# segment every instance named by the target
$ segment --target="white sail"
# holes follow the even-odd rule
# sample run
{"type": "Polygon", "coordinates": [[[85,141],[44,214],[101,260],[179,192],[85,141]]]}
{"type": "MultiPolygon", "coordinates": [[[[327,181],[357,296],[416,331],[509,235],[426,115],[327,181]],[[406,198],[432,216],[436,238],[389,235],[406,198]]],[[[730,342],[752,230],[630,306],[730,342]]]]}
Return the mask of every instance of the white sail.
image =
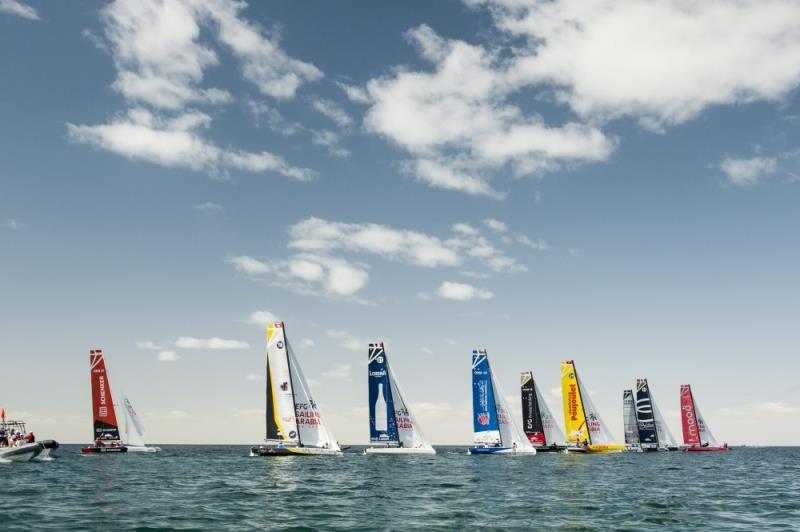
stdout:
{"type": "Polygon", "coordinates": [[[290,344],[287,343],[291,376],[294,386],[295,398],[296,424],[298,428],[300,445],[314,447],[330,449],[338,451],[340,447],[325,423],[318,405],[311,395],[309,386],[295,356],[290,344]]]}
{"type": "Polygon", "coordinates": [[[659,447],[677,447],[677,442],[664,419],[651,393],[651,398],[656,428],[659,440],[659,447]]]}
{"type": "Polygon", "coordinates": [[[565,444],[566,439],[562,430],[561,430],[544,399],[538,386],[534,379],[534,388],[541,418],[543,430],[545,437],[545,441],[547,445],[560,444],[565,444]]]}
{"type": "MultiPolygon", "coordinates": [[[[289,360],[284,329],[282,324],[277,323],[269,325],[267,335],[268,380],[271,385],[267,392],[271,397],[270,407],[267,416],[272,415],[276,430],[276,434],[270,434],[268,429],[268,441],[273,438],[289,444],[298,444],[298,427],[295,409],[294,385],[289,366],[289,360]]],[[[268,428],[271,423],[268,419],[268,428]]]]}
{"type": "Polygon", "coordinates": [[[132,446],[143,447],[145,443],[143,438],[144,434],[144,430],[136,412],[128,398],[123,396],[123,408],[125,419],[125,427],[126,439],[125,443],[132,446]]]}
{"type": "Polygon", "coordinates": [[[700,440],[703,445],[707,444],[711,446],[717,446],[718,442],[711,432],[706,422],[704,417],[701,413],[696,401],[695,399],[695,408],[697,419],[697,423],[699,431],[700,440]]]}
{"type": "Polygon", "coordinates": [[[533,447],[524,433],[516,423],[502,391],[494,377],[493,373],[491,373],[492,385],[497,413],[497,417],[502,447],[515,447],[519,450],[533,449],[533,447]]]}
{"type": "Polygon", "coordinates": [[[589,430],[590,444],[614,444],[615,440],[607,425],[604,423],[585,386],[582,379],[578,379],[578,383],[585,412],[586,420],[589,430]]]}
{"type": "Polygon", "coordinates": [[[432,449],[432,447],[425,437],[404,396],[397,380],[387,360],[387,366],[389,369],[389,381],[394,405],[396,422],[398,433],[398,439],[404,448],[417,448],[432,449]]]}

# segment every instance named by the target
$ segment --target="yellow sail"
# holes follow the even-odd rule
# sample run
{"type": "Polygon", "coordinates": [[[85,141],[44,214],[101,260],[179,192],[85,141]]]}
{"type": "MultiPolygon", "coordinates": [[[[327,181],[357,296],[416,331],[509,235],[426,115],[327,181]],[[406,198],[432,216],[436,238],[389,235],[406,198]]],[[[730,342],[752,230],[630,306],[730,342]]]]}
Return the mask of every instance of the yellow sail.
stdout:
{"type": "Polygon", "coordinates": [[[561,372],[562,394],[564,413],[565,432],[567,442],[579,445],[583,445],[589,443],[589,437],[580,390],[575,370],[573,361],[566,361],[561,363],[561,372]]]}

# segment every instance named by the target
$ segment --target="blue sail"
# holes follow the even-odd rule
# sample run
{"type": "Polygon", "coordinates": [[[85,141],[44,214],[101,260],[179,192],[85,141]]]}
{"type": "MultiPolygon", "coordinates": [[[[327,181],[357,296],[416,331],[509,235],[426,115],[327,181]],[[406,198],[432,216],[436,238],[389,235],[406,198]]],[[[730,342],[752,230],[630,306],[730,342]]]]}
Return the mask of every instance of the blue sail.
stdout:
{"type": "Polygon", "coordinates": [[[473,409],[474,439],[476,443],[494,444],[501,443],[495,398],[488,358],[485,350],[473,351],[472,358],[473,409]]]}
{"type": "Polygon", "coordinates": [[[394,405],[389,378],[389,371],[383,343],[369,344],[368,373],[369,403],[370,442],[381,442],[391,445],[396,445],[399,440],[394,405]]]}

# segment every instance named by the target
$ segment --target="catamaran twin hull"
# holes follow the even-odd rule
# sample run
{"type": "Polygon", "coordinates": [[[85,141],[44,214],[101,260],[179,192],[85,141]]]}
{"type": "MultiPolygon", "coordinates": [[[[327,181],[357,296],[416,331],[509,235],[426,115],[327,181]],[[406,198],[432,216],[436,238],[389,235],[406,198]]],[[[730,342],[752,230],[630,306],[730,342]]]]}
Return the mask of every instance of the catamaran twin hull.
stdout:
{"type": "Polygon", "coordinates": [[[435,455],[436,451],[431,447],[410,448],[402,447],[369,447],[364,450],[364,454],[381,454],[394,455],[398,454],[417,455],[435,455]]]}
{"type": "Polygon", "coordinates": [[[288,447],[266,446],[251,447],[250,456],[257,456],[271,457],[284,456],[342,456],[343,453],[337,449],[310,447],[288,447]]]}
{"type": "Polygon", "coordinates": [[[728,451],[731,449],[726,446],[708,446],[704,447],[700,446],[685,447],[685,451],[690,452],[719,452],[728,451]]]}
{"type": "Polygon", "coordinates": [[[520,447],[516,448],[510,447],[472,447],[468,449],[468,454],[473,455],[536,455],[537,453],[536,449],[529,447],[520,447]]]}
{"type": "Polygon", "coordinates": [[[592,454],[625,452],[626,450],[625,445],[621,444],[589,444],[591,445],[579,446],[568,446],[565,450],[566,453],[585,453],[592,454]]]}

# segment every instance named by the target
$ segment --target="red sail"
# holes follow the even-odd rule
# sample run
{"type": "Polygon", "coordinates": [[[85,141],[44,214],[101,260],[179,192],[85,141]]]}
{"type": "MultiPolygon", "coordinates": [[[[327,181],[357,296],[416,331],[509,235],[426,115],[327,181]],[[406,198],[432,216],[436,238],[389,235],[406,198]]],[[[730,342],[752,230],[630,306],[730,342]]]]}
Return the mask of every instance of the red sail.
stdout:
{"type": "Polygon", "coordinates": [[[90,350],[90,375],[92,391],[92,411],[94,426],[94,439],[118,440],[120,436],[109,382],[107,374],[102,350],[90,350]]]}
{"type": "Polygon", "coordinates": [[[681,415],[683,434],[683,440],[685,445],[700,445],[700,441],[696,410],[690,385],[681,385],[680,392],[680,399],[681,415]]]}

